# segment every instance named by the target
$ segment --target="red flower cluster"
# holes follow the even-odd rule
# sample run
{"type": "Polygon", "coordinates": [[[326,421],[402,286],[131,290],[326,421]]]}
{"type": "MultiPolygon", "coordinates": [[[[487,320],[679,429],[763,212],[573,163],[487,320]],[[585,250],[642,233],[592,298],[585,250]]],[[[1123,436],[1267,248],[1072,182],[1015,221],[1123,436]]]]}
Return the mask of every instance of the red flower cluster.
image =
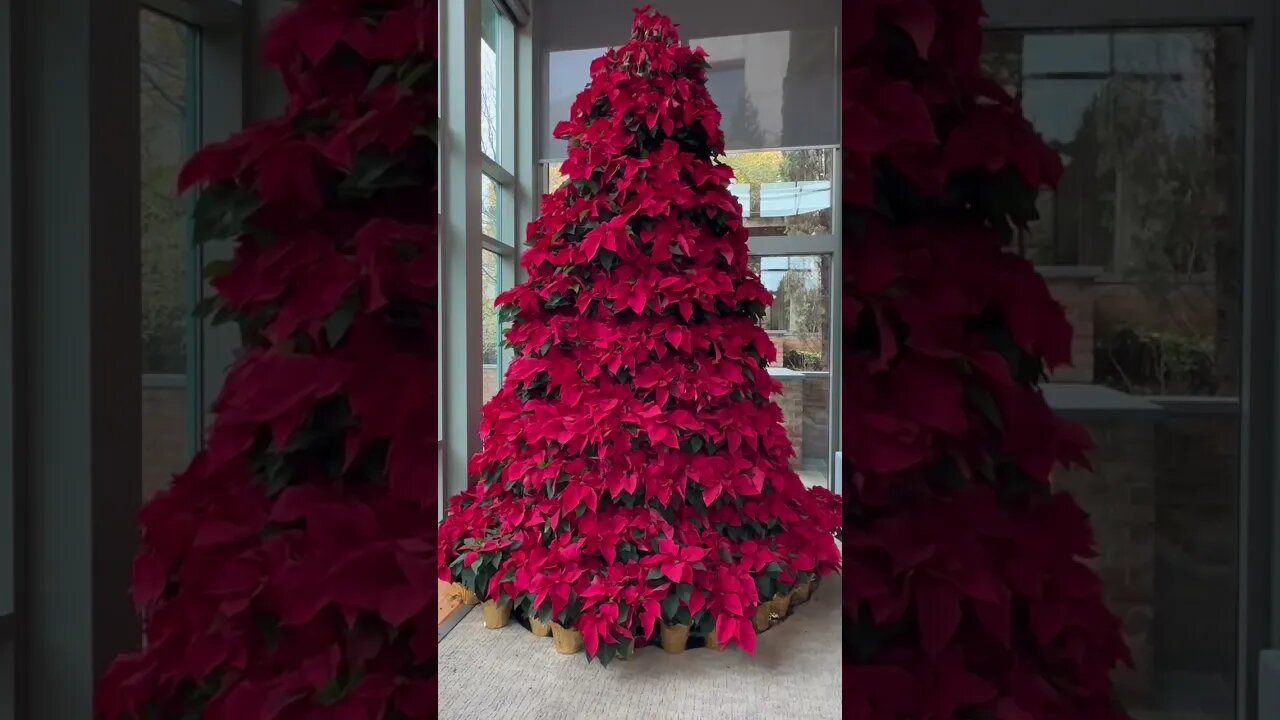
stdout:
{"type": "Polygon", "coordinates": [[[202,185],[195,213],[198,240],[234,240],[235,259],[207,268],[218,297],[204,311],[238,324],[247,349],[227,375],[204,451],[141,512],[142,547],[134,568],[133,597],[146,622],[146,649],[117,659],[102,679],[96,715],[102,718],[427,718],[435,701],[432,624],[435,549],[427,539],[435,521],[437,412],[435,296],[437,292],[436,121],[437,3],[431,0],[303,0],[280,17],[267,35],[265,58],[282,71],[291,96],[287,114],[199,152],[181,173],[181,188],[202,185]]]}
{"type": "Polygon", "coordinates": [[[765,371],[776,351],[757,321],[772,298],[750,269],[740,206],[727,189],[733,170],[717,161],[724,148],[719,115],[705,87],[706,53],[680,45],[672,22],[646,8],[638,9],[630,41],[593,62],[591,80],[555,133],[569,142],[565,185],[542,200],[541,216],[529,226],[523,261],[529,281],[498,297],[498,306],[515,321],[505,337],[517,352],[503,387],[482,411],[483,448],[469,468],[481,481],[455,499],[440,532],[440,575],[495,600],[513,599],[519,612],[581,630],[588,655],[607,662],[627,639],[651,637],[658,622],[682,624],[753,651],[756,636],[750,620],[759,602],[796,584],[803,573],[832,573],[840,564],[832,533],[841,522],[829,494],[809,493],[787,464],[794,451],[781,425],[781,411],[768,397],[781,388],[765,371]],[[477,549],[485,537],[508,541],[506,548],[477,549]]]}
{"type": "Polygon", "coordinates": [[[1036,386],[1046,369],[1069,362],[1071,331],[1061,308],[1030,264],[1006,248],[1011,236],[1033,219],[1036,192],[1057,182],[1062,165],[1023,118],[1018,102],[979,73],[982,10],[978,0],[861,0],[844,19],[844,115],[846,242],[844,290],[844,447],[853,521],[845,526],[846,708],[863,719],[989,717],[1005,720],[1114,720],[1127,717],[1115,702],[1109,672],[1129,658],[1116,620],[1103,605],[1100,582],[1084,562],[1095,554],[1086,517],[1069,496],[1052,490],[1050,476],[1055,464],[1084,464],[1091,443],[1082,428],[1055,418],[1036,386]]]}

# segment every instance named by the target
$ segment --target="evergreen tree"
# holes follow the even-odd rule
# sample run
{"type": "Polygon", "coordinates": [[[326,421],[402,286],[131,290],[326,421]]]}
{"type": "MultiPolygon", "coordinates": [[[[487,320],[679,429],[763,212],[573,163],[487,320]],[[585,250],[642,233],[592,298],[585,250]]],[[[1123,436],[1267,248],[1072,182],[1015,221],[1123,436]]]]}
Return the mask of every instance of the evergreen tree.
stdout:
{"type": "Polygon", "coordinates": [[[588,656],[608,663],[630,640],[651,638],[659,624],[690,626],[695,634],[754,650],[761,604],[836,568],[834,495],[806,489],[787,463],[793,453],[771,395],[781,388],[766,371],[776,352],[758,323],[771,297],[748,267],[747,235],[738,204],[727,189],[733,171],[719,161],[724,149],[719,114],[706,91],[706,53],[680,45],[673,23],[645,7],[637,11],[630,41],[593,62],[591,81],[554,134],[568,140],[567,182],[542,201],[541,216],[530,225],[522,262],[529,280],[497,299],[514,324],[505,337],[517,355],[498,394],[482,409],[482,449],[470,466],[478,482],[451,502],[450,514],[440,529],[440,578],[460,582],[483,599],[515,603],[517,612],[581,631],[588,656]]]}
{"type": "Polygon", "coordinates": [[[1115,701],[1110,672],[1129,657],[1117,621],[1103,604],[1101,582],[1085,562],[1096,555],[1087,517],[1070,497],[1051,486],[1054,466],[1085,462],[1090,443],[1082,428],[1055,417],[1037,386],[1047,369],[1070,361],[1071,331],[1063,311],[1031,264],[1007,248],[1015,230],[1034,220],[1036,194],[1061,176],[1061,161],[1032,130],[1015,99],[979,73],[982,9],[978,0],[868,0],[847,5],[843,21],[846,256],[844,260],[844,472],[852,491],[845,501],[845,711],[861,719],[1115,720],[1128,717],[1115,701]]]}

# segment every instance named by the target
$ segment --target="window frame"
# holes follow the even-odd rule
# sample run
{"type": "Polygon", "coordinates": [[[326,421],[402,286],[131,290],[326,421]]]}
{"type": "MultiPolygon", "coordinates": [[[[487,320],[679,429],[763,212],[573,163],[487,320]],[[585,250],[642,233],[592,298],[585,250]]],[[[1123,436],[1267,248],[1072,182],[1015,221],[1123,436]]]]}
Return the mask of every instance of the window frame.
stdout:
{"type": "MultiPolygon", "coordinates": [[[[167,376],[138,374],[139,244],[110,241],[138,229],[138,190],[132,186],[138,164],[137,114],[126,106],[138,107],[137,65],[140,11],[152,11],[184,23],[194,29],[192,91],[191,139],[217,140],[242,127],[246,78],[244,45],[249,7],[236,0],[17,0],[0,11],[0,220],[0,496],[0,720],[91,712],[95,678],[111,657],[138,647],[136,615],[123,593],[135,545],[134,516],[141,498],[140,481],[123,488],[114,479],[137,470],[142,433],[136,418],[140,385],[167,376]],[[88,130],[77,126],[57,152],[33,147],[29,135],[46,122],[66,131],[58,116],[88,118],[88,130]],[[59,154],[85,163],[68,171],[69,191],[81,195],[63,207],[49,204],[52,163],[59,154]],[[33,358],[57,357],[64,342],[92,353],[58,363],[77,397],[69,396],[49,370],[33,367],[33,358]],[[39,79],[63,65],[71,78],[55,112],[39,79]],[[65,272],[48,266],[47,252],[33,244],[54,236],[60,249],[87,253],[68,261],[65,272]],[[49,338],[49,323],[92,307],[92,318],[62,326],[66,338],[49,338]],[[39,41],[69,17],[70,46],[54,47],[39,41]],[[67,291],[63,308],[39,308],[23,300],[67,291]],[[65,443],[50,443],[50,417],[66,424],[65,443]],[[51,587],[62,587],[69,600],[50,606],[41,601],[51,587]],[[66,230],[86,228],[86,209],[93,221],[84,237],[65,237],[66,230]],[[134,169],[104,174],[103,168],[131,164],[134,169]],[[50,513],[49,508],[70,499],[66,512],[50,513]],[[91,66],[103,69],[86,84],[91,66]],[[125,182],[103,183],[110,174],[125,182]],[[61,648],[51,664],[50,647],[61,648]]],[[[206,328],[188,322],[188,344],[189,437],[197,440],[203,411],[216,392],[235,343],[225,339],[203,344],[206,328]]],[[[185,269],[202,267],[204,257],[189,249],[185,269]]],[[[188,282],[191,297],[200,285],[188,282]]]]}
{"type": "MultiPolygon", "coordinates": [[[[441,378],[439,500],[438,520],[445,518],[448,499],[468,487],[467,463],[479,449],[479,420],[483,387],[482,345],[483,319],[480,306],[483,250],[495,253],[498,260],[498,293],[513,286],[520,280],[518,228],[532,216],[531,134],[517,119],[529,113],[531,23],[523,5],[512,0],[481,0],[493,3],[498,21],[498,61],[498,158],[491,158],[482,150],[482,8],[479,3],[441,4],[441,54],[444,60],[440,97],[442,231],[440,293],[441,378]],[[499,197],[498,238],[485,234],[482,220],[483,178],[491,180],[499,197]]],[[[498,343],[498,379],[513,353],[498,343]]]]}

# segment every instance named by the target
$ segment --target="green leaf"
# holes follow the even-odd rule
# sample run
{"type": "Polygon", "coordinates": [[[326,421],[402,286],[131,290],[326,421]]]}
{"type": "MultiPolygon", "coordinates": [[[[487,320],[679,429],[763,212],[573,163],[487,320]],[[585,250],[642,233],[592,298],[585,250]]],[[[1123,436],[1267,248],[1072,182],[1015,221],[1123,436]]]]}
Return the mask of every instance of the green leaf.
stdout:
{"type": "Polygon", "coordinates": [[[203,277],[208,280],[211,280],[223,277],[229,274],[234,266],[232,260],[214,260],[205,264],[203,271],[203,277]]]}
{"type": "Polygon", "coordinates": [[[236,238],[245,233],[245,223],[262,205],[261,201],[254,193],[231,182],[224,182],[205,188],[199,195],[192,213],[193,227],[193,239],[196,244],[236,238]]]}
{"type": "Polygon", "coordinates": [[[384,64],[375,68],[366,87],[365,93],[368,94],[383,85],[396,71],[395,66],[388,64],[384,64]]]}
{"type": "Polygon", "coordinates": [[[437,68],[435,60],[429,60],[426,62],[417,64],[404,73],[400,80],[401,86],[410,91],[424,78],[429,74],[435,74],[437,68]]]}
{"type": "Polygon", "coordinates": [[[668,594],[661,602],[661,608],[663,617],[669,619],[675,616],[679,607],[679,598],[674,594],[668,594]]]}
{"type": "Polygon", "coordinates": [[[254,618],[255,623],[263,637],[269,649],[273,652],[279,647],[281,636],[281,632],[279,619],[271,615],[264,613],[257,613],[254,618]]]}
{"type": "Polygon", "coordinates": [[[678,583],[676,587],[676,596],[683,602],[688,603],[691,597],[692,591],[693,590],[692,586],[686,583],[678,583]]]}
{"type": "Polygon", "coordinates": [[[382,146],[371,146],[358,153],[352,164],[349,174],[339,185],[339,192],[345,197],[359,199],[368,199],[380,190],[420,186],[423,182],[406,167],[402,156],[389,154],[382,146]]]}
{"type": "Polygon", "coordinates": [[[350,327],[358,312],[360,303],[358,293],[347,293],[325,321],[324,328],[329,346],[334,347],[338,345],[350,327]]]}
{"type": "Polygon", "coordinates": [[[648,573],[645,579],[649,581],[660,580],[665,577],[661,569],[657,568],[652,568],[648,573]]]}
{"type": "Polygon", "coordinates": [[[975,384],[970,384],[965,386],[965,397],[969,404],[975,408],[993,427],[1000,431],[1004,430],[1002,415],[992,395],[986,390],[975,384]]]}
{"type": "Polygon", "coordinates": [[[340,673],[339,677],[319,690],[316,696],[316,700],[326,706],[334,706],[340,701],[363,680],[365,670],[361,669],[344,678],[345,673],[340,673]]]}
{"type": "Polygon", "coordinates": [[[221,305],[219,296],[209,296],[201,299],[194,307],[191,314],[193,318],[200,319],[206,318],[217,310],[221,305]]]}

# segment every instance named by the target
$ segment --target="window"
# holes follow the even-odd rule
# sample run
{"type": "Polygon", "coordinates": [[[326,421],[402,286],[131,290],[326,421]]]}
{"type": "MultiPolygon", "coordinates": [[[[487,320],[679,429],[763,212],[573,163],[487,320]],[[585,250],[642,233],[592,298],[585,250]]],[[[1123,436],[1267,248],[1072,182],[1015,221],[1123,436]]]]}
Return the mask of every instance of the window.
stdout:
{"type": "Polygon", "coordinates": [[[196,256],[189,234],[190,198],[177,195],[177,176],[186,159],[200,143],[198,98],[199,34],[191,25],[144,8],[140,14],[140,84],[141,264],[142,439],[143,497],[148,498],[185,467],[199,436],[200,409],[194,399],[199,397],[197,372],[198,332],[191,314],[201,286],[196,256]]]}
{"type": "MultiPolygon", "coordinates": [[[[753,237],[776,237],[794,235],[832,235],[834,147],[804,149],[740,151],[728,153],[721,161],[735,169],[735,179],[729,189],[742,206],[744,222],[753,237]]],[[[567,179],[559,172],[562,162],[544,163],[544,183],[548,193],[558,188],[567,179]]]]}
{"type": "Polygon", "coordinates": [[[519,226],[530,217],[533,180],[529,123],[518,115],[532,81],[528,62],[518,66],[517,55],[529,52],[529,33],[521,26],[528,18],[520,0],[481,0],[467,3],[441,3],[441,228],[441,462],[440,483],[441,519],[448,499],[468,486],[467,464],[480,447],[479,430],[481,406],[499,390],[512,352],[506,347],[494,302],[499,294],[515,285],[519,258],[519,226]]]}
{"type": "Polygon", "coordinates": [[[752,255],[748,264],[775,298],[762,323],[778,353],[778,361],[770,369],[770,374],[784,386],[782,394],[774,398],[782,408],[788,438],[796,452],[792,465],[806,485],[829,486],[831,449],[831,360],[832,255],[752,255]]]}
{"type": "Polygon", "coordinates": [[[1116,677],[1126,707],[1142,717],[1162,718],[1174,711],[1209,720],[1236,718],[1236,633],[1239,541],[1242,308],[1242,185],[1244,37],[1237,27],[1071,32],[990,32],[986,41],[985,67],[1012,92],[1021,93],[1027,114],[1049,143],[1064,155],[1065,172],[1058,189],[1040,197],[1041,220],[1023,240],[1021,251],[1040,266],[1074,326],[1074,366],[1057,372],[1045,392],[1060,414],[1078,413],[1096,442],[1095,473],[1069,472],[1054,479],[1090,513],[1102,556],[1096,562],[1110,605],[1122,621],[1138,667],[1116,677]]]}
{"type": "Polygon", "coordinates": [[[481,238],[482,275],[479,287],[482,305],[481,324],[482,401],[486,402],[500,389],[507,360],[494,303],[498,294],[513,285],[518,243],[513,209],[516,189],[514,154],[515,65],[514,48],[515,26],[511,19],[501,13],[493,0],[482,0],[480,57],[480,143],[484,168],[480,176],[481,238]]]}
{"type": "Polygon", "coordinates": [[[482,251],[482,276],[480,285],[482,296],[482,377],[483,383],[482,402],[486,402],[493,397],[501,386],[504,363],[500,363],[503,346],[502,331],[495,306],[495,301],[501,286],[501,271],[502,259],[497,253],[486,249],[482,251]]]}

